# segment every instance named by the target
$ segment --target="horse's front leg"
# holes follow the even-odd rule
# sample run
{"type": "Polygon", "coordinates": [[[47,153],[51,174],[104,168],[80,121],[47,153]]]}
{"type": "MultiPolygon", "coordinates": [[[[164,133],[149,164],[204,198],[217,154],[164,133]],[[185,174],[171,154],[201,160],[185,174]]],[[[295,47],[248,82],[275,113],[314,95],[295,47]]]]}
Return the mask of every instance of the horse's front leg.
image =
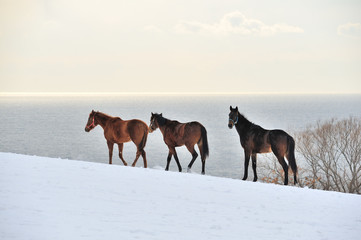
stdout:
{"type": "Polygon", "coordinates": [[[169,169],[170,162],[173,154],[172,154],[170,150],[169,149],[169,153],[167,159],[167,164],[165,170],[166,171],[170,170],[169,169]]]}
{"type": "Polygon", "coordinates": [[[169,147],[169,154],[167,160],[167,165],[165,170],[167,171],[169,170],[169,166],[171,158],[172,154],[173,155],[177,164],[179,172],[182,172],[182,168],[179,162],[179,160],[176,152],[175,147],[169,147]]]}
{"type": "Polygon", "coordinates": [[[178,167],[179,172],[182,172],[182,168],[179,161],[176,151],[174,149],[174,157],[178,167]]]}
{"type": "Polygon", "coordinates": [[[107,141],[108,148],[109,152],[109,164],[112,164],[112,159],[113,151],[113,147],[114,143],[109,141],[107,141]]]}
{"type": "Polygon", "coordinates": [[[127,164],[123,157],[123,145],[124,147],[123,143],[119,143],[118,145],[119,153],[119,157],[125,166],[127,166],[127,164]]]}
{"type": "Polygon", "coordinates": [[[245,150],[244,153],[245,157],[244,168],[244,176],[242,180],[246,180],[248,177],[248,169],[250,158],[250,152],[245,150]]]}
{"type": "Polygon", "coordinates": [[[252,165],[254,176],[253,182],[256,182],[258,178],[257,176],[256,165],[257,159],[257,155],[258,154],[254,153],[251,155],[252,159],[252,165]]]}

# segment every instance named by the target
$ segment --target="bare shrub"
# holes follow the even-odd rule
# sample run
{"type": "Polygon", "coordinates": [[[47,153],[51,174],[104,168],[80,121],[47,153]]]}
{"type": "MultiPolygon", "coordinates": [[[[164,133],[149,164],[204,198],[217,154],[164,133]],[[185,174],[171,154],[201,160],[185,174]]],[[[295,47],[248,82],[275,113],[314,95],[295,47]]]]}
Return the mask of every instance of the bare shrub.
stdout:
{"type": "Polygon", "coordinates": [[[307,178],[316,180],[314,187],[320,189],[361,194],[361,118],[350,117],[350,118],[338,121],[334,119],[327,121],[319,122],[313,127],[309,126],[306,130],[297,135],[296,140],[297,150],[305,160],[307,164],[307,178]]]}

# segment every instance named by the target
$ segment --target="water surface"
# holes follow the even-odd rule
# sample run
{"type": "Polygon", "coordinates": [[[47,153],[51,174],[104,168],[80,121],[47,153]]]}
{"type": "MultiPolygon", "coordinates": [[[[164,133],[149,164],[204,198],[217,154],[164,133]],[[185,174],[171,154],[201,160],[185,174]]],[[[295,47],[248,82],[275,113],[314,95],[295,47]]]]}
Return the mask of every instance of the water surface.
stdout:
{"type": "MultiPolygon", "coordinates": [[[[0,97],[0,151],[51,157],[108,163],[108,151],[102,128],[99,126],[89,133],[84,131],[88,116],[92,109],[125,119],[138,118],[149,124],[151,113],[163,113],[164,117],[182,122],[195,121],[201,122],[207,128],[210,152],[210,156],[206,163],[206,174],[226,177],[239,178],[243,173],[243,150],[240,145],[238,135],[235,129],[228,129],[228,122],[229,106],[238,106],[239,110],[251,121],[268,129],[283,129],[291,133],[300,131],[308,125],[321,120],[336,118],[342,119],[351,116],[361,117],[361,95],[177,95],[173,96],[167,95],[119,95],[117,96],[69,96],[39,97],[0,97]]],[[[165,168],[168,149],[159,130],[148,136],[146,149],[149,168],[165,168]]],[[[192,157],[185,147],[179,147],[177,151],[182,166],[185,170],[192,157]]],[[[124,148],[124,158],[129,163],[133,162],[136,149],[133,143],[125,143],[124,148]]],[[[198,158],[193,167],[194,172],[201,173],[201,164],[198,158]]],[[[115,145],[113,163],[122,164],[116,155],[117,148],[115,145]]],[[[176,163],[172,160],[170,170],[177,171],[176,163]]],[[[137,167],[143,166],[142,158],[137,162],[137,167]]]]}

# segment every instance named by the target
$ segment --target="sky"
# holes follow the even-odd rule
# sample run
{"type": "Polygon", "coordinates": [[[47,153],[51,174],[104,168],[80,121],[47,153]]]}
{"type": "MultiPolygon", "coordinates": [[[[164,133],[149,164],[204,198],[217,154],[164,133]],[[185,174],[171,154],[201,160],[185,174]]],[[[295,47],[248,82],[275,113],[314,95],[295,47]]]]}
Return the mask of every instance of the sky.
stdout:
{"type": "Polygon", "coordinates": [[[308,1],[232,0],[225,1],[217,0],[135,0],[129,1],[107,0],[98,1],[88,0],[15,0],[0,0],[0,93],[29,92],[136,92],[255,93],[361,93],[361,1],[329,0],[308,1]]]}

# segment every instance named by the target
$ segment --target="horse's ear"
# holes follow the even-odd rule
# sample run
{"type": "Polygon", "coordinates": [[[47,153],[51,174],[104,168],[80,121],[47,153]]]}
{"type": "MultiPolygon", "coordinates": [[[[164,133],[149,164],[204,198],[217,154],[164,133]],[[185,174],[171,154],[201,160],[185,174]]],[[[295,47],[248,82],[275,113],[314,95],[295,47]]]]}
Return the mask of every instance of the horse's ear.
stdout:
{"type": "Polygon", "coordinates": [[[162,118],[162,113],[160,115],[162,118]]]}
{"type": "Polygon", "coordinates": [[[230,107],[230,111],[232,111],[233,110],[231,105],[230,107]]]}
{"type": "Polygon", "coordinates": [[[154,113],[152,111],[151,114],[152,118],[154,115],[154,113]]]}
{"type": "Polygon", "coordinates": [[[235,110],[238,111],[238,106],[236,106],[235,110]]]}
{"type": "Polygon", "coordinates": [[[92,113],[94,113],[94,110],[92,110],[92,113]]]}

